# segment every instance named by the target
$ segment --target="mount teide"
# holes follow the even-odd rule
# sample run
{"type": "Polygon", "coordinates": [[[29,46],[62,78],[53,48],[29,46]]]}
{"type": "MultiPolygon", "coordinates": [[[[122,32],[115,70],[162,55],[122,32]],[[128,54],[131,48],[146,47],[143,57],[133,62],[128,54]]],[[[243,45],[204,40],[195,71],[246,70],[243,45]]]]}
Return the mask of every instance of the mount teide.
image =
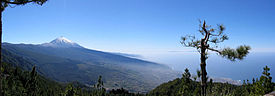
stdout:
{"type": "Polygon", "coordinates": [[[68,39],[64,37],[61,37],[57,38],[49,43],[40,44],[43,46],[48,47],[63,48],[71,48],[69,47],[74,48],[83,48],[83,47],[76,43],[75,43],[68,39]]]}
{"type": "Polygon", "coordinates": [[[170,68],[168,66],[138,59],[126,57],[121,55],[105,52],[87,49],[69,40],[64,37],[61,37],[54,40],[49,43],[40,44],[36,45],[30,44],[17,44],[3,43],[3,51],[9,51],[2,54],[4,55],[8,53],[19,56],[32,64],[37,66],[41,74],[49,78],[62,82],[68,82],[77,81],[89,85],[95,84],[99,75],[102,75],[105,86],[108,89],[115,88],[119,88],[123,87],[133,92],[145,92],[150,90],[162,83],[179,77],[179,73],[174,71],[170,68]]]}

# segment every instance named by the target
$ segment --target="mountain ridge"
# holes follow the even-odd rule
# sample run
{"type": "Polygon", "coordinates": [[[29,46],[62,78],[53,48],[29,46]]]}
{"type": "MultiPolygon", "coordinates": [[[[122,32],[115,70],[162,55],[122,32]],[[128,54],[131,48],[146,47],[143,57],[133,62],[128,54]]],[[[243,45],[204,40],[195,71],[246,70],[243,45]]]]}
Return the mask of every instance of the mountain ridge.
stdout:
{"type": "Polygon", "coordinates": [[[152,89],[161,83],[166,82],[175,78],[179,76],[180,74],[169,67],[165,65],[143,60],[132,58],[127,57],[116,54],[84,48],[85,47],[54,47],[44,46],[40,44],[19,44],[3,43],[3,49],[10,51],[15,54],[24,58],[26,58],[37,66],[44,75],[57,81],[64,82],[78,81],[85,84],[91,85],[95,84],[99,75],[102,75],[104,82],[105,80],[106,88],[113,89],[120,88],[122,87],[130,91],[135,92],[146,92],[152,89]]]}

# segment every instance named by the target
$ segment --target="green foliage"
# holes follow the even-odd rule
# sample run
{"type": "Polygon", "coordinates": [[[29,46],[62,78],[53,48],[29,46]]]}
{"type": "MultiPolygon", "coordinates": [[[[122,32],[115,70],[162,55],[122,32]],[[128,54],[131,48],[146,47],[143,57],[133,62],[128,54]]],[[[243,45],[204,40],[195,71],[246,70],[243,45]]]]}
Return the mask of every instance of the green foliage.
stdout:
{"type": "Polygon", "coordinates": [[[67,96],[75,96],[76,95],[76,91],[72,84],[68,84],[65,91],[64,95],[67,96]]]}
{"type": "Polygon", "coordinates": [[[35,93],[36,95],[39,89],[37,85],[38,85],[37,77],[36,68],[35,66],[34,66],[29,74],[30,74],[29,80],[27,80],[25,88],[26,88],[27,92],[28,95],[29,93],[29,96],[35,96],[35,93]]]}
{"type": "Polygon", "coordinates": [[[106,96],[106,88],[105,90],[104,85],[101,74],[98,79],[97,84],[95,86],[96,90],[95,93],[92,93],[98,96],[106,96]]]}
{"type": "Polygon", "coordinates": [[[251,46],[242,45],[244,46],[240,46],[236,49],[227,48],[223,49],[220,53],[221,56],[225,57],[230,60],[235,61],[237,59],[241,60],[250,52],[248,50],[252,49],[249,47],[251,46]]]}
{"type": "Polygon", "coordinates": [[[191,75],[188,69],[186,67],[184,74],[182,74],[182,75],[184,82],[188,83],[192,80],[190,78],[191,76],[191,75]]]}
{"type": "MultiPolygon", "coordinates": [[[[264,67],[263,75],[262,75],[260,80],[256,79],[254,83],[249,83],[249,80],[245,81],[244,79],[244,85],[234,85],[226,83],[220,83],[214,82],[211,78],[210,80],[207,85],[208,85],[207,90],[207,96],[259,96],[272,92],[274,89],[274,82],[272,82],[269,71],[271,69],[266,66],[267,67],[264,67]]],[[[182,78],[178,78],[172,81],[167,82],[162,84],[154,89],[147,94],[150,96],[200,96],[200,91],[201,91],[199,82],[191,80],[188,74],[190,74],[189,73],[188,69],[186,69],[182,76],[184,76],[182,78]]]]}
{"type": "Polygon", "coordinates": [[[9,66],[11,65],[3,62],[3,67],[5,70],[3,71],[4,77],[2,81],[2,91],[5,96],[22,96],[20,95],[29,96],[37,96],[38,94],[41,95],[48,96],[46,95],[52,94],[52,96],[56,96],[60,93],[62,92],[62,86],[53,81],[47,79],[37,74],[35,70],[36,70],[34,66],[31,72],[21,70],[23,69],[16,67],[9,66]]]}
{"type": "Polygon", "coordinates": [[[181,85],[183,86],[179,89],[179,91],[177,95],[185,96],[196,95],[200,95],[196,93],[192,93],[189,91],[193,91],[196,90],[198,92],[199,89],[196,88],[200,88],[196,86],[200,85],[195,81],[192,81],[190,77],[191,77],[191,75],[188,69],[186,67],[185,71],[182,76],[182,83],[185,83],[181,85]]]}
{"type": "Polygon", "coordinates": [[[151,91],[150,91],[148,95],[151,96],[178,96],[180,91],[180,89],[184,83],[182,83],[182,79],[176,78],[178,79],[176,79],[172,81],[170,81],[166,83],[164,83],[157,87],[151,91]]]}
{"type": "Polygon", "coordinates": [[[169,83],[164,83],[157,87],[153,90],[148,93],[149,96],[189,96],[194,95],[196,96],[200,94],[200,87],[199,82],[194,81],[190,78],[191,76],[188,69],[185,69],[185,71],[182,75],[182,78],[178,78],[172,81],[167,82],[169,83]]]}
{"type": "Polygon", "coordinates": [[[96,87],[97,88],[101,90],[104,89],[104,86],[101,74],[98,79],[98,81],[96,87]]]}
{"type": "Polygon", "coordinates": [[[266,66],[262,69],[264,69],[263,73],[261,74],[264,74],[260,77],[260,81],[261,81],[265,91],[263,92],[267,93],[273,91],[274,86],[275,86],[273,82],[272,84],[272,77],[271,77],[269,72],[270,70],[271,69],[267,67],[269,66],[266,66]]]}

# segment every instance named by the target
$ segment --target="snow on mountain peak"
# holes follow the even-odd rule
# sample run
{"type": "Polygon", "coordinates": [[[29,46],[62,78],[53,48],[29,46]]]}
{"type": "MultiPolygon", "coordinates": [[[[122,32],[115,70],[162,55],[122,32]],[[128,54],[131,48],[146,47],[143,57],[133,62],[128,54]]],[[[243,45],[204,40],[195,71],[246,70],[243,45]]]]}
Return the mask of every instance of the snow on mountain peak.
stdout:
{"type": "Polygon", "coordinates": [[[57,38],[50,42],[51,43],[45,43],[41,45],[44,46],[51,47],[60,48],[66,48],[73,47],[82,48],[82,46],[81,46],[76,43],[75,43],[68,39],[62,36],[62,37],[57,38]]]}
{"type": "Polygon", "coordinates": [[[62,36],[62,37],[57,38],[54,40],[50,42],[52,43],[74,43],[72,41],[62,36]]]}

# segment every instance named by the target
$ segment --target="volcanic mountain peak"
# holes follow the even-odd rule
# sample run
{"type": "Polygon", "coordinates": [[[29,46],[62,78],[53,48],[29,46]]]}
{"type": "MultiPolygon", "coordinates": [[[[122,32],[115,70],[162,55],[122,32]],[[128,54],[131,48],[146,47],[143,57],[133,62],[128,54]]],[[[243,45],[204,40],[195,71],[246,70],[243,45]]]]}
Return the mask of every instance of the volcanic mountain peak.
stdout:
{"type": "Polygon", "coordinates": [[[62,36],[62,37],[57,38],[50,42],[51,43],[46,43],[42,44],[42,46],[53,47],[62,48],[66,48],[73,47],[82,48],[82,46],[78,45],[80,44],[75,43],[68,39],[62,36]]]}
{"type": "Polygon", "coordinates": [[[72,41],[62,36],[58,38],[57,38],[54,40],[49,43],[74,43],[72,41]]]}

